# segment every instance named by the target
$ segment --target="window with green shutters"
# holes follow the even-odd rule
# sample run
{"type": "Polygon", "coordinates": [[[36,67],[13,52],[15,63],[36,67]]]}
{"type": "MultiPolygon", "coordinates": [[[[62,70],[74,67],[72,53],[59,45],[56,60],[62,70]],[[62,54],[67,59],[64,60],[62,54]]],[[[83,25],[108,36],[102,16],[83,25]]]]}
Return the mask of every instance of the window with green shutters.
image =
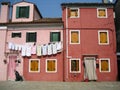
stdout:
{"type": "Polygon", "coordinates": [[[53,42],[60,41],[60,35],[61,37],[60,32],[51,32],[50,35],[50,42],[53,42]]]}
{"type": "Polygon", "coordinates": [[[26,35],[26,42],[36,42],[36,38],[37,34],[36,32],[27,32],[26,35]]]}
{"type": "Polygon", "coordinates": [[[16,18],[29,18],[29,6],[24,6],[20,7],[22,6],[17,6],[16,9],[16,18]]]}

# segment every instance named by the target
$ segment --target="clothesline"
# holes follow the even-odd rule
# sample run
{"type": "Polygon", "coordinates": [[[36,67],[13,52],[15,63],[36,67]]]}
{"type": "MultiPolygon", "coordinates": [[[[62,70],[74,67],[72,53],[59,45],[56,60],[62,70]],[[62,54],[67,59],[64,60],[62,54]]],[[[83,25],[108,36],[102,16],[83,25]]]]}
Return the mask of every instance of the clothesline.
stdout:
{"type": "Polygon", "coordinates": [[[37,54],[35,55],[39,56],[54,55],[60,52],[62,52],[63,45],[62,42],[58,42],[45,44],[41,45],[25,45],[15,44],[11,42],[8,43],[8,48],[9,50],[13,50],[20,51],[21,52],[21,56],[27,56],[29,57],[33,54],[37,54]]]}

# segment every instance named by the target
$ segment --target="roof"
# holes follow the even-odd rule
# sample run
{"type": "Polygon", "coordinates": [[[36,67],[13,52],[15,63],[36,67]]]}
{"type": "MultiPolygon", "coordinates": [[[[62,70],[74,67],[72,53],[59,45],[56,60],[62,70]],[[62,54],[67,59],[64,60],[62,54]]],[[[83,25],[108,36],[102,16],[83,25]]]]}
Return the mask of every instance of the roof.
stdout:
{"type": "Polygon", "coordinates": [[[62,3],[61,6],[64,7],[113,7],[113,4],[111,3],[62,3]]]}
{"type": "Polygon", "coordinates": [[[10,22],[6,23],[0,23],[0,25],[4,25],[13,24],[34,24],[39,23],[37,24],[42,23],[47,23],[45,24],[50,23],[63,23],[62,18],[40,18],[42,19],[32,21],[30,22],[11,22],[11,19],[10,22]]]}

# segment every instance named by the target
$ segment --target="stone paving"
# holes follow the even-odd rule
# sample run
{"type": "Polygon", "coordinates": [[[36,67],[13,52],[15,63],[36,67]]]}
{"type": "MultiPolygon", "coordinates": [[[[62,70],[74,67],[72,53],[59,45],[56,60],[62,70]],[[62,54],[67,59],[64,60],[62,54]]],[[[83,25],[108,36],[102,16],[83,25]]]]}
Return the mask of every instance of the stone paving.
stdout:
{"type": "Polygon", "coordinates": [[[30,81],[16,82],[14,81],[0,81],[0,90],[49,90],[47,89],[52,90],[120,90],[120,82],[46,82],[30,81]]]}

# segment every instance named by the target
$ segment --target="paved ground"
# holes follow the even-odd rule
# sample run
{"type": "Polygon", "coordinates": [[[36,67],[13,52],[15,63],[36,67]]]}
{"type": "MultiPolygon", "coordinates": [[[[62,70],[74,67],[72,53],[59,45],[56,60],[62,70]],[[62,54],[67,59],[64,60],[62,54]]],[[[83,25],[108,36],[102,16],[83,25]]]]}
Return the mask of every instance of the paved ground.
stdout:
{"type": "Polygon", "coordinates": [[[120,82],[38,82],[36,81],[32,82],[28,81],[30,82],[26,81],[21,82],[7,81],[0,81],[0,90],[49,90],[47,89],[52,90],[120,90],[120,82]]]}

